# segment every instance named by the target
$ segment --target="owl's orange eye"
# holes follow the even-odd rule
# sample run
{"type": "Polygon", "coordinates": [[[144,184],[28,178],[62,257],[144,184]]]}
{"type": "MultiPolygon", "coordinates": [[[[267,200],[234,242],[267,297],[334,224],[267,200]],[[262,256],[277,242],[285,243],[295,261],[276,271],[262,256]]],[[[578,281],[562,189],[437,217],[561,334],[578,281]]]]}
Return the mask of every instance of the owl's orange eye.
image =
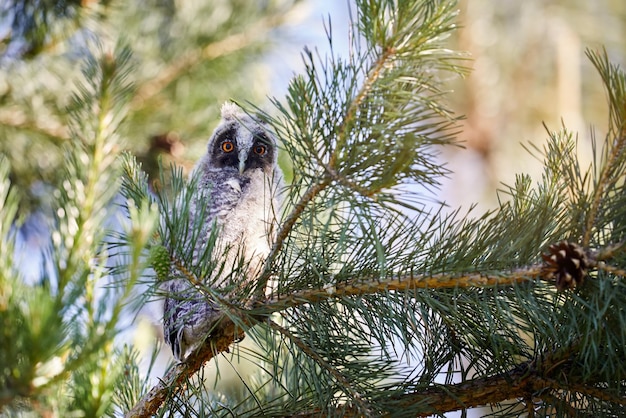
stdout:
{"type": "Polygon", "coordinates": [[[229,153],[233,151],[234,149],[234,145],[233,143],[229,141],[226,141],[221,144],[221,148],[225,153],[229,153]]]}
{"type": "Polygon", "coordinates": [[[258,145],[254,147],[254,152],[258,155],[264,155],[267,151],[265,146],[261,145],[258,145]]]}

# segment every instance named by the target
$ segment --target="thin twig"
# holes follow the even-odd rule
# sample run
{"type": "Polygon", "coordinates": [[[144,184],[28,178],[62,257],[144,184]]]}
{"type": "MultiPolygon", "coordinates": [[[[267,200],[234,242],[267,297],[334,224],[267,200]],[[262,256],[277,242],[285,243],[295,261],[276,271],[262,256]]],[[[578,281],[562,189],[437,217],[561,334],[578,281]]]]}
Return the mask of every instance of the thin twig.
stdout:
{"type": "Polygon", "coordinates": [[[325,169],[333,180],[337,181],[340,184],[350,189],[355,191],[361,195],[365,197],[373,199],[375,202],[376,198],[376,193],[380,191],[380,188],[374,189],[368,189],[357,184],[339,173],[333,168],[328,165],[325,165],[325,169]]]}
{"type": "Polygon", "coordinates": [[[271,268],[273,262],[277,256],[290,232],[302,213],[310,202],[323,190],[330,184],[331,180],[328,176],[318,182],[310,186],[300,199],[283,223],[278,231],[273,245],[268,256],[265,261],[265,269],[258,279],[258,283],[256,293],[259,297],[263,295],[268,281],[272,273],[271,268]]]}
{"type": "Polygon", "coordinates": [[[626,131],[622,129],[611,148],[610,153],[606,162],[603,166],[603,168],[593,194],[593,200],[590,208],[587,213],[584,233],[582,241],[582,246],[587,247],[589,246],[594,225],[601,205],[606,196],[606,190],[611,186],[616,183],[621,176],[615,177],[611,177],[616,165],[620,163],[622,157],[626,146],[626,131]]]}
{"type": "Polygon", "coordinates": [[[373,65],[364,81],[363,85],[354,99],[350,104],[345,116],[342,121],[337,137],[337,144],[330,158],[327,166],[333,169],[335,168],[337,159],[338,157],[337,150],[342,148],[343,143],[347,140],[346,133],[348,124],[355,116],[361,104],[365,99],[367,95],[372,89],[375,83],[381,75],[388,62],[389,58],[394,56],[394,50],[389,48],[384,51],[384,52],[373,65]]]}
{"type": "Polygon", "coordinates": [[[594,264],[594,267],[598,269],[596,270],[604,271],[611,274],[625,278],[626,278],[626,270],[610,265],[608,265],[604,262],[599,262],[594,264]]]}
{"type": "Polygon", "coordinates": [[[592,252],[591,254],[592,258],[599,262],[600,261],[604,261],[613,258],[618,254],[626,252],[626,242],[619,242],[619,243],[608,246],[592,252]]]}

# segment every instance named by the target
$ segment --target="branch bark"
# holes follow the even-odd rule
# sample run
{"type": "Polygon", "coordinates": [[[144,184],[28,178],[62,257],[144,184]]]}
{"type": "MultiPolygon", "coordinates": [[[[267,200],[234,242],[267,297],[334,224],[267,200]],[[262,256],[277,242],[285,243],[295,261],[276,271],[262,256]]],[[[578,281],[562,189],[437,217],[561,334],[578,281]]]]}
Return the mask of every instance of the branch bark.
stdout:
{"type": "Polygon", "coordinates": [[[329,299],[395,291],[404,291],[418,289],[441,289],[498,286],[509,286],[535,280],[549,280],[544,278],[543,265],[535,265],[518,269],[508,274],[497,275],[493,274],[472,273],[456,274],[445,273],[430,275],[420,275],[416,276],[410,275],[387,279],[378,279],[362,280],[339,283],[332,287],[321,289],[309,289],[285,295],[275,295],[264,302],[259,303],[258,307],[269,312],[275,312],[308,303],[315,303],[329,299]]]}
{"type": "MultiPolygon", "coordinates": [[[[508,372],[492,376],[470,380],[457,384],[432,386],[418,392],[402,396],[397,399],[397,408],[408,408],[414,405],[425,405],[430,409],[417,415],[425,417],[434,414],[439,414],[464,409],[499,403],[509,400],[522,398],[547,400],[553,397],[563,398],[563,391],[574,392],[606,401],[622,404],[626,404],[626,396],[612,396],[594,386],[565,384],[544,376],[544,370],[548,369],[544,363],[541,369],[536,369],[534,360],[520,365],[513,370],[508,372]]],[[[554,358],[549,364],[555,363],[554,358]]]]}
{"type": "MultiPolygon", "coordinates": [[[[431,386],[420,390],[416,392],[390,398],[389,410],[408,410],[418,404],[422,412],[418,412],[416,416],[423,417],[470,408],[499,403],[515,399],[540,399],[554,404],[554,398],[563,399],[563,392],[573,392],[618,404],[626,405],[626,396],[613,396],[594,386],[564,384],[543,376],[544,365],[541,370],[536,369],[534,360],[521,364],[510,372],[470,380],[456,384],[431,386]]],[[[353,417],[362,416],[355,407],[346,406],[341,408],[336,416],[353,417]]],[[[300,418],[311,417],[330,416],[335,414],[327,414],[320,410],[311,410],[291,416],[300,418]]],[[[579,412],[565,400],[562,400],[575,412],[579,412]]]]}

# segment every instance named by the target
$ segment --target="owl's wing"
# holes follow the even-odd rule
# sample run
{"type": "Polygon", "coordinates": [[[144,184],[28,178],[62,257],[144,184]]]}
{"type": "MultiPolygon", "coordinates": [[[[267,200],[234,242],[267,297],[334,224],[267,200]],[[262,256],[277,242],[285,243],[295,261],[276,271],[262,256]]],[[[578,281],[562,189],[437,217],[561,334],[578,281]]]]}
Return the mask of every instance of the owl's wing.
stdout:
{"type": "Polygon", "coordinates": [[[167,343],[171,346],[175,359],[183,360],[187,352],[197,344],[202,342],[210,331],[219,313],[218,308],[203,294],[184,279],[174,279],[165,283],[167,295],[164,302],[164,336],[167,343]]]}
{"type": "Polygon", "coordinates": [[[172,288],[173,286],[173,281],[167,283],[167,296],[164,301],[164,311],[163,320],[164,338],[171,348],[174,356],[177,360],[180,360],[183,349],[182,344],[182,334],[183,328],[180,324],[180,319],[182,313],[179,299],[174,297],[172,288]]]}
{"type": "MultiPolygon", "coordinates": [[[[171,279],[164,284],[165,295],[163,321],[165,341],[171,346],[175,359],[182,360],[191,348],[204,340],[212,327],[219,312],[218,307],[210,301],[208,295],[203,294],[176,268],[172,267],[170,274],[171,279]]],[[[189,245],[188,251],[193,253],[192,263],[196,265],[206,249],[211,234],[217,222],[229,213],[236,204],[241,192],[240,186],[230,181],[220,181],[220,174],[209,171],[204,173],[204,177],[199,185],[199,189],[192,200],[189,215],[189,228],[198,228],[197,222],[202,222],[197,240],[189,245]],[[200,216],[202,210],[204,215],[200,216]]],[[[204,281],[211,278],[205,276],[204,281]]]]}

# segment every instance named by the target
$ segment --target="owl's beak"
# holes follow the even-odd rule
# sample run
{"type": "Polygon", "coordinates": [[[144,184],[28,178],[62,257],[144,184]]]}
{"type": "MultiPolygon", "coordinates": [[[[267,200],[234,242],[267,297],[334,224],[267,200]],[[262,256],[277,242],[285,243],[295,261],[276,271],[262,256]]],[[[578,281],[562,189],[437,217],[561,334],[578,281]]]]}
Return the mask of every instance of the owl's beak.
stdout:
{"type": "Polygon", "coordinates": [[[246,161],[245,157],[239,159],[239,171],[240,175],[243,175],[245,168],[246,161]]]}

